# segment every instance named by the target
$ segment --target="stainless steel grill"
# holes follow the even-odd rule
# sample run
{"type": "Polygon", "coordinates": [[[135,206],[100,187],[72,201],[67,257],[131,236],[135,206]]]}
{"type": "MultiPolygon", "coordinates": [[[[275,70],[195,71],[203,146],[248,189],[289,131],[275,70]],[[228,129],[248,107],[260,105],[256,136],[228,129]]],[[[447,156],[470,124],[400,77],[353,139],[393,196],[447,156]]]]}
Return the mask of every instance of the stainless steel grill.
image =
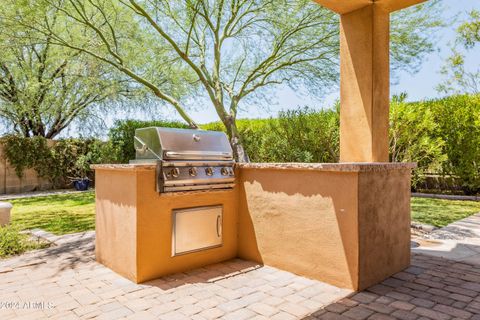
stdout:
{"type": "Polygon", "coordinates": [[[136,159],[131,161],[135,163],[144,162],[157,162],[157,191],[162,193],[167,192],[218,189],[228,189],[233,188],[235,179],[233,153],[226,135],[222,132],[154,127],[136,129],[134,140],[136,159]]]}

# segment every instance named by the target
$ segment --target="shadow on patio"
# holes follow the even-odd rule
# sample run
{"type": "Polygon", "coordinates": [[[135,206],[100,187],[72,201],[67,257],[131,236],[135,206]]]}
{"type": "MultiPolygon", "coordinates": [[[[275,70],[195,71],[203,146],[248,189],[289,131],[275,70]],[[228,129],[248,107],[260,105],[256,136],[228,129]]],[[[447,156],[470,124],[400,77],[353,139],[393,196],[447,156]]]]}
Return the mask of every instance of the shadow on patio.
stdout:
{"type": "Polygon", "coordinates": [[[178,273],[142,283],[142,285],[160,288],[160,289],[165,290],[173,289],[187,285],[207,283],[214,283],[248,273],[261,268],[264,267],[255,262],[238,259],[234,259],[225,262],[214,264],[199,268],[194,269],[186,272],[178,273]]]}
{"type": "Polygon", "coordinates": [[[95,261],[94,250],[95,247],[94,242],[95,232],[87,232],[85,233],[72,234],[58,237],[59,241],[53,242],[49,248],[29,252],[0,261],[0,269],[4,272],[24,268],[38,268],[49,264],[53,266],[56,273],[61,273],[62,271],[74,269],[84,265],[95,261]]]}
{"type": "MultiPolygon", "coordinates": [[[[421,317],[438,320],[446,320],[454,318],[463,319],[480,319],[480,260],[467,263],[451,259],[436,257],[422,253],[413,253],[412,262],[409,268],[362,292],[350,295],[350,296],[317,311],[302,319],[417,319],[421,317]]],[[[469,246],[470,250],[479,251],[479,246],[463,244],[455,248],[447,255],[455,255],[455,250],[464,250],[464,246],[469,246]]]]}

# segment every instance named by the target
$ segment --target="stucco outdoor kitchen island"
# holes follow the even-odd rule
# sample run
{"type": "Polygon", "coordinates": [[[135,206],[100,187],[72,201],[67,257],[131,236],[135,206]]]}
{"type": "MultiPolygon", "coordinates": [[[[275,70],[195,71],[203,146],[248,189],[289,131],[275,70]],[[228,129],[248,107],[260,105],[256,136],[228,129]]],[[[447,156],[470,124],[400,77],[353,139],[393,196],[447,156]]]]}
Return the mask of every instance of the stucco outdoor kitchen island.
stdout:
{"type": "Polygon", "coordinates": [[[151,164],[95,165],[96,177],[96,260],[136,283],[238,257],[269,265],[341,287],[359,290],[366,288],[409,266],[410,260],[410,175],[414,164],[403,163],[267,164],[236,164],[236,180],[234,189],[167,193],[156,192],[156,166],[151,164]],[[176,255],[172,246],[174,227],[174,212],[197,207],[222,208],[221,229],[221,244],[204,249],[176,255]]]}

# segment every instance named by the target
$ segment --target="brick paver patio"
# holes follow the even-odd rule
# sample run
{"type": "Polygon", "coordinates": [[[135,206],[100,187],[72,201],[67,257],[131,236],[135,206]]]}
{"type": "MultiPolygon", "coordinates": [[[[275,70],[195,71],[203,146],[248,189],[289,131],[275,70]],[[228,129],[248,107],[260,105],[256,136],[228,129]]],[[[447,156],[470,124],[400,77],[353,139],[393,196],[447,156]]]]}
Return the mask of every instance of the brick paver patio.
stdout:
{"type": "Polygon", "coordinates": [[[56,240],[57,246],[6,260],[0,261],[0,319],[166,319],[170,320],[181,319],[299,319],[398,319],[417,320],[480,319],[480,265],[416,253],[412,258],[412,267],[363,292],[357,294],[267,266],[262,267],[247,261],[235,260],[152,281],[141,285],[134,284],[95,262],[93,254],[93,233],[61,237],[56,240]]]}
{"type": "Polygon", "coordinates": [[[213,319],[217,318],[238,320],[245,319],[299,319],[349,294],[349,290],[342,289],[320,282],[297,276],[288,272],[242,260],[234,260],[137,285],[123,278],[95,261],[93,248],[94,232],[81,235],[71,235],[56,239],[57,246],[0,262],[0,304],[0,319],[115,319],[164,319],[168,320],[185,319],[213,319]]]}
{"type": "Polygon", "coordinates": [[[392,319],[419,320],[480,319],[480,269],[478,265],[468,264],[422,254],[415,254],[412,258],[412,263],[411,267],[397,274],[380,284],[330,305],[314,314],[316,319],[348,320],[355,319],[387,320],[392,319]]]}

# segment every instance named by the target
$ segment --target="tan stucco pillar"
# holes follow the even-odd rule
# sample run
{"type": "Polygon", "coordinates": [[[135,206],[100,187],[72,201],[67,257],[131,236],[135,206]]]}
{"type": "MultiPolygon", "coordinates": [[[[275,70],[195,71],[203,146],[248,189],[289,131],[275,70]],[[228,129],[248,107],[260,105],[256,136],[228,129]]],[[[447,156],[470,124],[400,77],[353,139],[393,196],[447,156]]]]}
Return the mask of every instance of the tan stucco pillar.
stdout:
{"type": "Polygon", "coordinates": [[[341,15],[340,39],[341,75],[340,148],[340,162],[388,162],[389,90],[389,12],[377,4],[371,4],[362,8],[341,15]]]}
{"type": "Polygon", "coordinates": [[[389,101],[389,34],[390,30],[389,13],[427,1],[425,0],[314,0],[319,4],[341,15],[340,51],[341,63],[341,89],[340,162],[389,162],[388,143],[389,101]]]}

